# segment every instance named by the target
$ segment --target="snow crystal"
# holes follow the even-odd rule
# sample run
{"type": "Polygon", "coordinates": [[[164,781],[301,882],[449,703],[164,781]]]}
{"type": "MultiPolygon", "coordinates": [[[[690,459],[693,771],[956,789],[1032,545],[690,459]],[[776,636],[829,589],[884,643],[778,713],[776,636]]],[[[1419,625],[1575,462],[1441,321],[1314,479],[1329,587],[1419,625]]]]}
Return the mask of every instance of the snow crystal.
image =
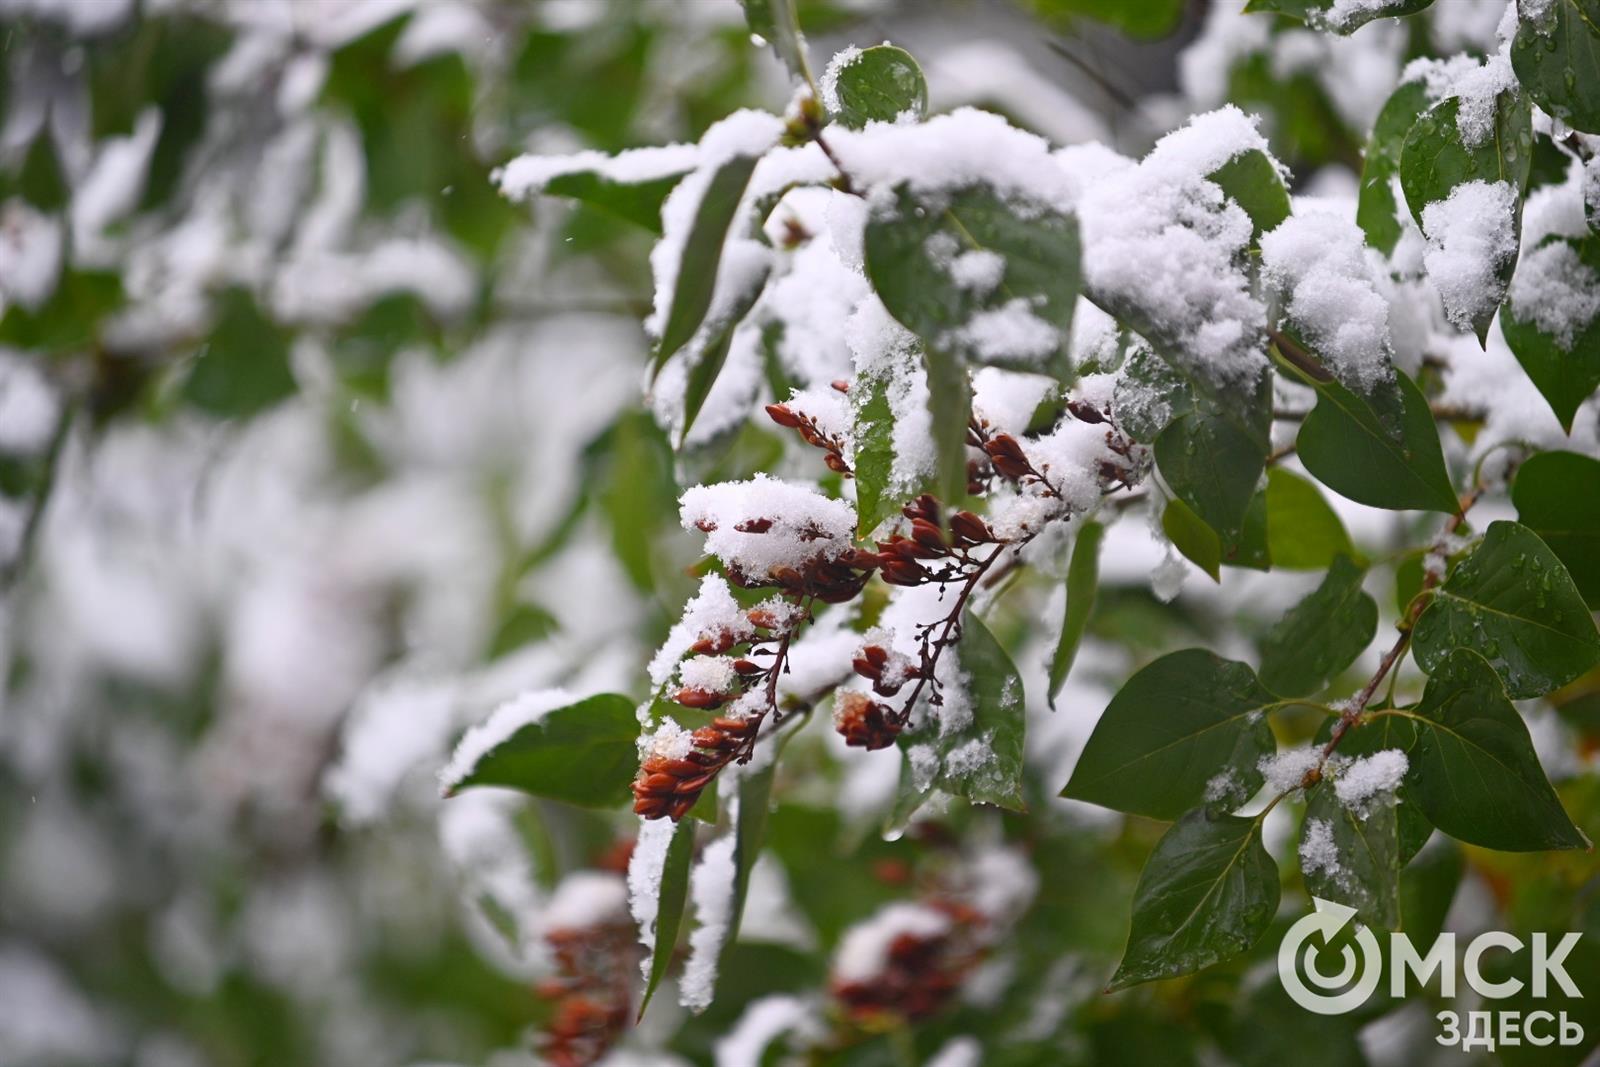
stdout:
{"type": "Polygon", "coordinates": [[[1344,874],[1337,846],[1334,840],[1332,822],[1324,819],[1307,819],[1298,851],[1302,870],[1307,876],[1320,872],[1330,878],[1337,880],[1344,874]]]}
{"type": "Polygon", "coordinates": [[[1334,4],[1325,10],[1312,10],[1308,15],[1307,22],[1319,29],[1327,29],[1336,32],[1348,32],[1359,20],[1396,12],[1407,0],[1334,0],[1334,4]]]}
{"type": "Polygon", "coordinates": [[[970,727],[973,720],[973,700],[970,688],[971,676],[961,669],[959,662],[959,647],[954,651],[941,657],[935,668],[935,677],[942,684],[941,696],[943,702],[936,707],[940,737],[949,737],[970,727]]]}
{"type": "Polygon", "coordinates": [[[862,131],[831,127],[827,142],[853,184],[866,192],[876,205],[890,203],[894,189],[902,185],[929,199],[966,187],[982,185],[994,188],[1000,195],[1063,210],[1071,209],[1072,188],[1062,171],[1050,162],[1050,146],[1042,138],[1014,127],[993,112],[962,108],[922,123],[902,125],[874,124],[862,131]]]}
{"type": "Polygon", "coordinates": [[[1299,788],[1307,773],[1321,764],[1321,749],[1317,746],[1306,746],[1298,748],[1285,750],[1271,756],[1263,756],[1258,763],[1258,768],[1265,778],[1267,788],[1276,794],[1299,788]]]}
{"type": "Polygon", "coordinates": [[[912,786],[918,792],[924,792],[932,787],[933,782],[940,769],[940,758],[934,744],[919,744],[911,747],[906,753],[912,775],[912,786]]]}
{"type": "Polygon", "coordinates": [[[1334,783],[1337,797],[1344,806],[1361,814],[1373,798],[1392,793],[1400,784],[1408,768],[1408,760],[1403,750],[1389,749],[1356,759],[1341,769],[1334,783]]]}
{"type": "Polygon", "coordinates": [[[1167,551],[1161,562],[1152,570],[1150,583],[1152,593],[1161,603],[1169,603],[1177,597],[1188,575],[1188,565],[1185,560],[1169,543],[1167,551]]]}
{"type": "Polygon", "coordinates": [[[1034,313],[1033,304],[1041,298],[1016,297],[997,307],[973,312],[962,326],[951,331],[945,336],[945,342],[970,352],[983,361],[1007,360],[1028,363],[1038,363],[1052,355],[1060,346],[1061,337],[1057,329],[1034,313]]]}
{"type": "Polygon", "coordinates": [[[680,983],[680,1003],[693,1011],[700,1012],[710,1005],[716,981],[719,956],[728,934],[731,920],[735,874],[734,858],[736,838],[731,832],[706,847],[692,875],[691,894],[697,924],[689,939],[689,954],[680,983]]]}
{"type": "Polygon", "coordinates": [[[628,888],[624,878],[616,874],[598,871],[576,871],[565,876],[558,885],[541,915],[544,928],[548,930],[581,930],[626,922],[628,915],[628,888]]]}
{"type": "Polygon", "coordinates": [[[858,60],[863,50],[855,46],[848,46],[834,55],[827,66],[819,85],[822,103],[828,112],[837,113],[843,108],[838,94],[838,80],[843,71],[858,60]]]}
{"type": "Polygon", "coordinates": [[[686,173],[694,169],[700,158],[700,148],[694,145],[674,144],[665,146],[631,149],[614,155],[592,150],[568,155],[552,156],[528,154],[517,157],[495,173],[494,178],[502,194],[513,200],[524,200],[541,191],[553,180],[573,174],[593,173],[606,180],[624,184],[644,183],[686,173]]]}
{"type": "MultiPolygon", "coordinates": [[[[776,144],[783,130],[782,119],[765,112],[741,109],[710,127],[698,145],[698,167],[674,188],[662,205],[662,236],[649,255],[655,283],[653,310],[645,324],[651,335],[660,338],[670,312],[684,247],[695,221],[702,200],[720,166],[737,157],[762,155],[776,144]]],[[[732,264],[724,263],[718,271],[716,289],[732,292],[741,288],[732,264]]],[[[744,240],[737,225],[727,235],[730,245],[744,240]]]]}
{"type": "Polygon", "coordinates": [[[1120,364],[1120,326],[1114,318],[1092,303],[1080,297],[1076,304],[1072,325],[1072,353],[1079,367],[1092,366],[1102,371],[1114,370],[1120,364]]]}
{"type": "Polygon", "coordinates": [[[1005,260],[1002,255],[985,249],[972,249],[963,251],[957,239],[951,234],[942,230],[932,235],[925,244],[925,249],[931,261],[945,271],[959,288],[982,296],[992,292],[1002,281],[1005,271],[1005,260]]]}
{"type": "Polygon", "coordinates": [[[827,498],[810,486],[786,482],[758,473],[752,480],[691,487],[680,499],[683,528],[706,530],[705,550],[752,580],[763,580],[781,567],[802,568],[814,560],[836,558],[851,548],[856,516],[849,502],[827,498]]]}
{"type": "Polygon", "coordinates": [[[646,956],[641,962],[641,971],[648,978],[651,963],[649,956],[655,948],[656,920],[659,910],[661,885],[668,848],[678,825],[667,819],[640,819],[640,828],[630,860],[627,873],[627,884],[629,909],[639,929],[639,940],[646,950],[646,956]]]}
{"type": "Polygon", "coordinates": [[[475,768],[482,758],[525,726],[538,722],[551,711],[575,703],[576,697],[560,687],[526,692],[498,707],[484,722],[469,729],[458,743],[450,760],[440,771],[438,777],[441,788],[447,794],[456,788],[475,768]]]}
{"type": "Polygon", "coordinates": [[[682,685],[688,688],[717,693],[725,693],[735,689],[740,677],[733,667],[732,657],[700,655],[686,661],[679,667],[679,678],[682,685]]]}
{"type": "Polygon", "coordinates": [[[663,718],[653,731],[641,735],[637,743],[641,760],[653,756],[671,759],[684,759],[693,747],[692,730],[685,729],[674,719],[669,716],[663,718]]]}
{"type": "Polygon", "coordinates": [[[1362,394],[1392,378],[1388,302],[1378,289],[1379,270],[1369,253],[1362,230],[1351,219],[1322,208],[1307,209],[1297,203],[1297,212],[1261,238],[1262,268],[1268,284],[1287,297],[1287,316],[1341,382],[1362,394]]]}
{"type": "Polygon", "coordinates": [[[674,625],[666,639],[649,664],[648,671],[653,687],[660,688],[669,681],[679,662],[697,640],[703,636],[726,633],[736,641],[742,641],[754,636],[755,630],[734,598],[727,582],[721,575],[713,573],[703,576],[698,592],[685,607],[680,621],[674,625]]]}
{"type": "Polygon", "coordinates": [[[1467,147],[1481,146],[1493,135],[1498,94],[1515,89],[1517,85],[1508,51],[1502,50],[1480,62],[1467,55],[1459,55],[1443,60],[1423,58],[1412,61],[1402,73],[1402,82],[1422,81],[1430,100],[1458,99],[1457,130],[1467,147]]]}
{"type": "Polygon", "coordinates": [[[1190,368],[1224,385],[1247,386],[1267,367],[1258,342],[1265,325],[1265,308],[1251,296],[1249,282],[1239,264],[1254,231],[1248,215],[1205,176],[1240,152],[1266,147],[1250,120],[1231,107],[1192,119],[1190,125],[1164,137],[1143,162],[1090,185],[1080,202],[1086,282],[1099,301],[1133,308],[1190,368]]]}
{"type": "MultiPolygon", "coordinates": [[[[887,380],[886,393],[894,419],[892,439],[893,460],[890,481],[890,493],[909,497],[935,471],[937,460],[934,448],[927,379],[915,337],[890,316],[877,297],[865,298],[846,324],[846,336],[858,378],[887,380]]],[[[860,388],[851,391],[864,397],[868,389],[860,388]]]]}
{"type": "Polygon", "coordinates": [[[1600,273],[1581,261],[1577,250],[1566,241],[1555,241],[1539,247],[1520,258],[1509,292],[1511,308],[1517,319],[1530,323],[1552,338],[1562,350],[1570,352],[1579,333],[1588,328],[1600,314],[1600,273]]]}
{"type": "Polygon", "coordinates": [[[991,367],[981,367],[972,375],[973,415],[997,431],[1019,436],[1027,429],[1037,409],[1056,388],[1055,380],[1046,376],[991,367]]]}
{"type": "Polygon", "coordinates": [[[1474,320],[1498,306],[1505,290],[1495,273],[1517,250],[1516,215],[1517,193],[1509,183],[1476,180],[1455,186],[1447,200],[1427,204],[1422,215],[1423,230],[1429,242],[1423,257],[1428,277],[1441,296],[1449,320],[1463,330],[1472,330],[1474,320]]]}
{"type": "Polygon", "coordinates": [[[993,734],[991,730],[981,738],[974,738],[955,747],[943,756],[943,773],[953,780],[969,780],[990,771],[995,766],[995,756],[992,745],[993,734]]]}
{"type": "Polygon", "coordinates": [[[890,948],[897,938],[908,935],[923,940],[940,937],[950,930],[950,919],[943,913],[925,905],[910,903],[894,903],[885,907],[870,919],[851,927],[842,938],[833,962],[833,976],[841,982],[866,982],[881,974],[888,961],[890,948]]]}
{"type": "Polygon", "coordinates": [[[1225,803],[1231,806],[1236,806],[1246,800],[1245,787],[1237,771],[1232,768],[1225,768],[1206,781],[1203,799],[1208,803],[1225,803]]]}

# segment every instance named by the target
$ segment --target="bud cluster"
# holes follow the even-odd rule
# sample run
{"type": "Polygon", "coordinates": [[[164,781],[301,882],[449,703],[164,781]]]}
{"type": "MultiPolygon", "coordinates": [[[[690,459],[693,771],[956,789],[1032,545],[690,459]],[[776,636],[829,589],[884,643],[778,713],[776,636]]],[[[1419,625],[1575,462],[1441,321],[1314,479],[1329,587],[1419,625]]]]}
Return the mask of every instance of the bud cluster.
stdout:
{"type": "MultiPolygon", "coordinates": [[[[829,469],[846,477],[853,477],[853,470],[844,456],[845,443],[836,435],[826,433],[818,425],[814,418],[785,404],[775,403],[767,405],[765,409],[769,417],[780,426],[794,430],[809,445],[824,450],[824,463],[829,469]]],[[[832,383],[834,389],[840,392],[848,392],[848,383],[839,381],[832,383]]]]}
{"type": "Polygon", "coordinates": [[[885,583],[901,586],[914,586],[937,582],[943,583],[959,577],[960,565],[968,562],[968,550],[980,545],[1002,543],[982,518],[970,511],[958,511],[950,516],[948,535],[942,526],[940,504],[930,495],[924,494],[903,508],[903,515],[910,520],[909,536],[897,533],[876,544],[878,551],[873,561],[885,583]],[[952,560],[959,566],[930,568],[928,562],[952,560]]]}
{"type": "Polygon", "coordinates": [[[603,1058],[628,1027],[631,1008],[631,981],[637,965],[637,944],[634,930],[625,913],[585,927],[550,929],[544,937],[556,964],[557,975],[538,983],[536,994],[553,1005],[538,1042],[542,1060],[556,1067],[588,1067],[603,1058]]]}
{"type": "Polygon", "coordinates": [[[870,978],[835,976],[831,982],[831,993],[849,1019],[858,1025],[873,1026],[892,1020],[912,1022],[930,1017],[945,1007],[986,956],[985,918],[977,909],[957,901],[939,899],[925,905],[948,920],[938,930],[909,930],[896,934],[886,947],[882,969],[870,978]]]}

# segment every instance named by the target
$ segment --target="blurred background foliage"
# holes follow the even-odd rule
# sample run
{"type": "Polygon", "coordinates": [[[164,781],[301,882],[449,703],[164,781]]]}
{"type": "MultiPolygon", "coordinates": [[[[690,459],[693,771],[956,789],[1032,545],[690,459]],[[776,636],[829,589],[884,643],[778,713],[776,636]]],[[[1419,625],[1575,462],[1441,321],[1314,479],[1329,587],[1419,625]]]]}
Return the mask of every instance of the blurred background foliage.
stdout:
{"type": "MultiPolygon", "coordinates": [[[[518,926],[563,873],[595,864],[633,822],[486,791],[441,805],[431,776],[458,732],[530,685],[644,694],[640,667],[692,589],[693,544],[677,530],[676,496],[687,481],[782,468],[784,441],[753,426],[712,454],[678,459],[638,400],[647,350],[637,319],[648,303],[648,230],[577,204],[513,205],[494,189],[493,169],[517,153],[686,142],[738,106],[783,107],[787,86],[728,0],[3,0],[0,154],[0,885],[0,1064],[150,1067],[522,1063],[544,1011],[518,926]]],[[[933,875],[963,839],[1003,837],[1026,849],[1042,879],[1038,900],[968,1002],[910,1033],[872,1036],[836,1056],[852,1064],[922,1062],[957,1034],[978,1035],[988,1064],[1420,1063],[1437,1056],[1425,1001],[1404,1005],[1357,1042],[1370,1018],[1318,1019],[1291,1007],[1263,968],[1276,937],[1246,962],[1113,997],[1098,994],[1125,936],[1127,899],[1160,826],[1054,800],[1077,748],[1117,681],[1161,653],[1190,643],[1237,650],[1303,590],[1248,583],[1164,605],[1148,592],[1148,557],[1112,561],[1062,713],[1033,717],[1029,817],[957,810],[894,843],[877,838],[870,779],[813,732],[784,759],[769,839],[805,937],[771,940],[752,914],[711,1011],[692,1018],[661,1002],[626,1046],[709,1064],[715,1043],[763,993],[817,990],[840,932],[933,875]]],[[[1355,165],[1373,114],[1355,52],[1294,65],[1274,41],[1302,30],[1261,17],[1261,34],[1207,37],[1208,5],[1166,0],[840,0],[800,4],[816,57],[892,37],[925,63],[937,109],[975,102],[1060,142],[1098,138],[1135,153],[1187,113],[1231,100],[1263,115],[1277,155],[1312,182],[1355,165]]],[[[1600,936],[1593,857],[1489,854],[1436,842],[1405,888],[1442,922],[1452,903],[1474,922],[1546,929],[1557,915],[1600,936]]],[[[1600,733],[1593,692],[1564,701],[1571,722],[1545,721],[1564,800],[1591,838],[1600,837],[1600,785],[1585,754],[1600,733]]],[[[1385,62],[1443,47],[1483,50],[1502,4],[1441,0],[1385,62]]],[[[1040,659],[1052,578],[1012,588],[995,606],[995,630],[1020,661],[1040,659]]],[[[1358,530],[1375,558],[1404,530],[1358,530]]],[[[1507,1062],[1556,1062],[1559,1050],[1522,1047],[1507,1062]]],[[[1591,1001],[1573,1007],[1600,1034],[1591,1001]]]]}

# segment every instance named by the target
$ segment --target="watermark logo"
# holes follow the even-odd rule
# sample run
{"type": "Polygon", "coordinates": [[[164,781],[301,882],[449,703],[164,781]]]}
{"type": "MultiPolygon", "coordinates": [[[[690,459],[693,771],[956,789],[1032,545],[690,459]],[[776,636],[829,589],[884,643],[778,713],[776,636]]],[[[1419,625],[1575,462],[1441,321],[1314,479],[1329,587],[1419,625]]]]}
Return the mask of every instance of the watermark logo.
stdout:
{"type": "MultiPolygon", "coordinates": [[[[1405,997],[1410,977],[1418,987],[1438,976],[1438,993],[1447,1000],[1456,997],[1458,968],[1468,988],[1486,1005],[1527,991],[1534,1001],[1555,994],[1578,1000],[1584,996],[1565,969],[1565,959],[1581,940],[1581,933],[1570,932],[1557,936],[1534,932],[1528,944],[1513,934],[1493,930],[1474,937],[1458,956],[1455,933],[1441,933],[1423,954],[1404,932],[1389,932],[1387,959],[1374,932],[1358,924],[1340,949],[1337,973],[1323,973],[1328,948],[1357,915],[1355,908],[1314,897],[1315,910],[1290,926],[1276,958],[1280,982],[1295,1004],[1320,1015],[1344,1015],[1364,1005],[1387,979],[1390,996],[1405,997]],[[1486,976],[1484,960],[1493,951],[1515,954],[1530,947],[1528,978],[1486,976]]],[[[1436,1039],[1440,1045],[1493,1050],[1501,1045],[1576,1045],[1584,1041],[1584,1028],[1565,1011],[1473,1010],[1466,1013],[1467,1027],[1463,1033],[1459,1012],[1443,1010],[1436,1015],[1442,1030],[1436,1039]]]]}
{"type": "Polygon", "coordinates": [[[1355,908],[1314,897],[1315,910],[1292,924],[1279,948],[1277,963],[1281,983],[1292,1000],[1306,1010],[1323,1015],[1338,1015],[1350,1012],[1364,1004],[1377,989],[1381,979],[1381,951],[1376,936],[1364,926],[1356,929],[1354,946],[1347,943],[1342,948],[1343,965],[1336,975],[1324,975],[1317,967],[1318,951],[1311,939],[1321,933],[1323,944],[1331,944],[1340,931],[1356,914],[1355,908]]]}

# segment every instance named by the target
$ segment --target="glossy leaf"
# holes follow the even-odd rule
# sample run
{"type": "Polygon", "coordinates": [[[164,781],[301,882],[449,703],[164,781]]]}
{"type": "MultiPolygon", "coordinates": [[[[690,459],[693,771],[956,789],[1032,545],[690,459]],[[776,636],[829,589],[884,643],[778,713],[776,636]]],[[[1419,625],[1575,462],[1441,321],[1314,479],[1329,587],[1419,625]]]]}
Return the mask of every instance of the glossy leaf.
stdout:
{"type": "Polygon", "coordinates": [[[1162,513],[1162,532],[1186,559],[1193,563],[1216,582],[1220,582],[1222,543],[1217,533],[1208,525],[1181,498],[1168,501],[1162,513]]]}
{"type": "Polygon", "coordinates": [[[205,348],[201,351],[183,387],[183,395],[192,405],[220,417],[249,417],[294,394],[297,384],[289,363],[289,333],[265,317],[247,292],[235,288],[223,296],[221,311],[205,348]]]}
{"type": "Polygon", "coordinates": [[[1049,704],[1054,709],[1057,694],[1068,676],[1093,609],[1099,579],[1099,555],[1105,529],[1100,523],[1090,521],[1081,526],[1076,538],[1066,580],[1065,603],[1061,629],[1051,661],[1049,673],[1049,704]]]}
{"type": "Polygon", "coordinates": [[[1183,0],[1028,0],[1031,7],[1045,18],[1068,19],[1081,16],[1107,24],[1133,37],[1146,38],[1164,37],[1174,31],[1180,23],[1184,7],[1183,0]]]}
{"type": "Polygon", "coordinates": [[[1600,635],[1580,593],[1557,556],[1531,529],[1511,521],[1492,522],[1481,544],[1457,566],[1417,621],[1412,641],[1418,663],[1431,674],[1445,666],[1455,649],[1469,648],[1487,660],[1504,679],[1506,691],[1514,700],[1540,696],[1582,675],[1600,661],[1600,635]]]}
{"type": "Polygon", "coordinates": [[[1185,502],[1225,543],[1240,534],[1266,462],[1267,451],[1260,440],[1240,428],[1211,404],[1203,403],[1190,412],[1175,418],[1157,437],[1153,448],[1160,474],[1177,498],[1185,502]]]}
{"type": "Polygon", "coordinates": [[[1402,83],[1388,99],[1376,120],[1364,152],[1358,203],[1357,220],[1371,245],[1387,255],[1391,254],[1403,232],[1398,215],[1400,205],[1396,198],[1394,182],[1399,173],[1401,153],[1405,139],[1418,118],[1428,106],[1426,84],[1422,79],[1402,83]]]}
{"type": "Polygon", "coordinates": [[[661,232],[661,205],[688,170],[640,182],[621,182],[596,171],[571,171],[550,179],[541,189],[545,194],[573,199],[640,226],[656,234],[661,232]]]}
{"type": "MultiPolygon", "coordinates": [[[[1401,151],[1400,179],[1408,205],[1420,228],[1426,205],[1447,199],[1458,185],[1475,181],[1509,183],[1516,192],[1512,230],[1519,235],[1523,193],[1527,186],[1533,151],[1531,112],[1527,97],[1517,90],[1508,90],[1497,94],[1492,132],[1477,146],[1464,142],[1457,121],[1461,100],[1450,97],[1429,109],[1414,123],[1401,151]]],[[[1489,326],[1501,300],[1495,298],[1476,311],[1471,325],[1482,343],[1489,326]]],[[[1499,293],[1502,298],[1515,268],[1517,257],[1514,251],[1494,264],[1499,293]]]]}
{"type": "Polygon", "coordinates": [[[1372,927],[1395,930],[1400,924],[1399,889],[1400,858],[1397,804],[1393,794],[1372,798],[1358,808],[1349,807],[1339,800],[1333,781],[1325,780],[1308,791],[1299,858],[1308,893],[1355,908],[1362,923],[1372,927]]]}
{"type": "Polygon", "coordinates": [[[848,61],[830,70],[831,82],[825,82],[824,91],[832,117],[847,127],[859,129],[874,121],[893,122],[903,114],[909,113],[919,120],[926,116],[928,105],[928,90],[921,68],[909,53],[895,46],[883,44],[861,50],[848,61]]]}
{"type": "MultiPolygon", "coordinates": [[[[1537,322],[1517,317],[1515,301],[1508,301],[1501,307],[1500,326],[1505,339],[1519,363],[1549,404],[1564,429],[1570,433],[1577,410],[1600,386],[1600,317],[1594,318],[1573,333],[1569,345],[1563,345],[1558,338],[1540,329],[1537,322]]],[[[1592,271],[1600,271],[1600,235],[1592,234],[1583,240],[1558,238],[1546,243],[1564,243],[1574,250],[1578,263],[1592,271]]]]}
{"type": "Polygon", "coordinates": [[[1403,17],[1421,12],[1432,4],[1434,0],[1395,0],[1379,5],[1342,5],[1336,0],[1249,0],[1245,7],[1245,12],[1274,12],[1299,19],[1315,29],[1348,35],[1374,19],[1403,17]]]}
{"type": "Polygon", "coordinates": [[[1229,800],[1241,804],[1260,788],[1263,778],[1256,764],[1277,749],[1265,712],[1277,701],[1246,664],[1222,659],[1202,649],[1190,649],[1165,655],[1136,673],[1123,686],[1101,716],[1062,795],[1129,813],[1169,820],[1208,801],[1229,800]]]}
{"type": "MultiPolygon", "coordinates": [[[[1411,759],[1418,737],[1415,721],[1402,715],[1370,714],[1359,720],[1346,732],[1337,750],[1340,756],[1350,758],[1368,756],[1380,751],[1399,749],[1411,759]]],[[[1407,785],[1403,782],[1396,791],[1399,862],[1403,868],[1428,841],[1434,830],[1433,825],[1409,797],[1407,785]]],[[[1325,745],[1330,738],[1336,719],[1329,717],[1317,732],[1314,743],[1325,745]]]]}
{"type": "Polygon", "coordinates": [[[1533,531],[1562,563],[1590,609],[1600,608],[1600,461],[1572,452],[1550,452],[1533,455],[1518,468],[1511,495],[1521,524],[1533,531]]]}
{"type": "Polygon", "coordinates": [[[893,438],[894,415],[888,394],[890,383],[887,375],[859,374],[853,384],[850,395],[853,418],[855,448],[852,465],[856,487],[857,533],[865,537],[894,511],[895,503],[889,492],[894,460],[893,438]]]}
{"type": "Polygon", "coordinates": [[[1265,495],[1269,552],[1273,567],[1291,570],[1320,570],[1331,566],[1337,556],[1358,558],[1343,523],[1313,483],[1281,467],[1273,467],[1267,471],[1268,482],[1265,495]]]}
{"type": "Polygon", "coordinates": [[[668,312],[656,352],[655,366],[656,370],[696,334],[710,309],[725,241],[742,196],[757,162],[757,156],[737,155],[718,165],[708,181],[683,244],[668,312]]]}
{"type": "Polygon", "coordinates": [[[659,883],[657,913],[654,925],[654,941],[646,983],[638,1011],[638,1018],[642,1018],[660,982],[665,976],[675,953],[690,886],[696,820],[685,818],[672,828],[672,836],[665,854],[659,883]]]}
{"type": "Polygon", "coordinates": [[[761,295],[769,272],[764,267],[757,275],[749,279],[743,290],[733,301],[719,321],[708,322],[706,328],[712,333],[689,369],[684,398],[684,419],[680,437],[680,444],[688,438],[689,431],[726,362],[737,329],[761,295]]]}
{"type": "Polygon", "coordinates": [[[759,770],[741,775],[738,781],[738,810],[735,828],[734,883],[727,924],[719,955],[718,977],[727,971],[725,965],[737,939],[747,898],[751,872],[760,853],[770,812],[772,786],[777,764],[775,757],[759,770]]]}
{"type": "Polygon", "coordinates": [[[900,187],[891,206],[874,212],[865,230],[864,253],[867,276],[887,310],[931,349],[945,350],[964,360],[1048,372],[1065,382],[1071,380],[1070,343],[1072,317],[1080,288],[1079,241],[1076,221],[1039,204],[1023,211],[989,187],[972,186],[940,198],[939,204],[924,202],[900,187]],[[1005,340],[1018,332],[1055,340],[1048,347],[1014,346],[1005,340]],[[1020,331],[992,327],[997,316],[1003,321],[1026,318],[1034,328],[1020,331]],[[977,263],[978,282],[962,275],[958,263],[977,263]]]}
{"type": "Polygon", "coordinates": [[[1600,0],[1555,0],[1537,5],[1525,0],[1518,0],[1520,18],[1511,49],[1511,59],[1518,81],[1541,108],[1568,126],[1590,133],[1600,133],[1600,0]]]}
{"type": "Polygon", "coordinates": [[[1306,696],[1319,690],[1352,663],[1371,642],[1376,631],[1378,612],[1377,603],[1361,589],[1365,571],[1343,556],[1337,557],[1320,586],[1292,609],[1263,637],[1260,682],[1273,692],[1290,697],[1306,696]]]}
{"type": "Polygon", "coordinates": [[[805,39],[800,29],[796,0],[741,0],[750,31],[772,47],[774,53],[785,66],[793,77],[808,82],[812,80],[807,56],[805,39]]]}
{"type": "Polygon", "coordinates": [[[1508,699],[1496,673],[1482,657],[1467,649],[1457,649],[1435,667],[1415,716],[1419,734],[1408,778],[1412,794],[1429,819],[1447,834],[1467,843],[1508,851],[1587,848],[1590,843],[1568,817],[1540,765],[1525,723],[1508,699]]]}
{"type": "Polygon", "coordinates": [[[1135,894],[1129,941],[1109,988],[1114,990],[1147,981],[1189,974],[1244,953],[1263,935],[1277,911],[1281,891],[1277,866],[1262,844],[1259,820],[1210,813],[1202,809],[1189,812],[1173,825],[1156,846],[1141,874],[1135,894]]]}
{"type": "Polygon", "coordinates": [[[1302,424],[1298,438],[1298,453],[1307,470],[1327,487],[1358,503],[1395,510],[1435,510],[1453,514],[1458,506],[1428,401],[1404,372],[1395,372],[1402,411],[1397,433],[1375,412],[1371,404],[1334,381],[1317,382],[1318,403],[1302,424]]]}
{"type": "Polygon", "coordinates": [[[972,390],[969,375],[961,360],[949,351],[932,345],[924,345],[923,358],[928,386],[928,402],[936,459],[935,494],[950,507],[965,499],[967,494],[967,455],[966,434],[971,415],[972,390]]]}
{"type": "Polygon", "coordinates": [[[1252,248],[1256,246],[1262,234],[1274,229],[1290,216],[1291,208],[1289,194],[1281,176],[1270,158],[1259,149],[1250,149],[1233,156],[1221,167],[1206,176],[1214,182],[1245,211],[1252,221],[1252,248]]]}
{"type": "Polygon", "coordinates": [[[616,694],[601,694],[552,710],[523,726],[482,753],[468,770],[449,788],[447,796],[474,786],[499,786],[579,806],[609,808],[625,803],[639,762],[636,744],[640,729],[632,699],[616,694]]]}

